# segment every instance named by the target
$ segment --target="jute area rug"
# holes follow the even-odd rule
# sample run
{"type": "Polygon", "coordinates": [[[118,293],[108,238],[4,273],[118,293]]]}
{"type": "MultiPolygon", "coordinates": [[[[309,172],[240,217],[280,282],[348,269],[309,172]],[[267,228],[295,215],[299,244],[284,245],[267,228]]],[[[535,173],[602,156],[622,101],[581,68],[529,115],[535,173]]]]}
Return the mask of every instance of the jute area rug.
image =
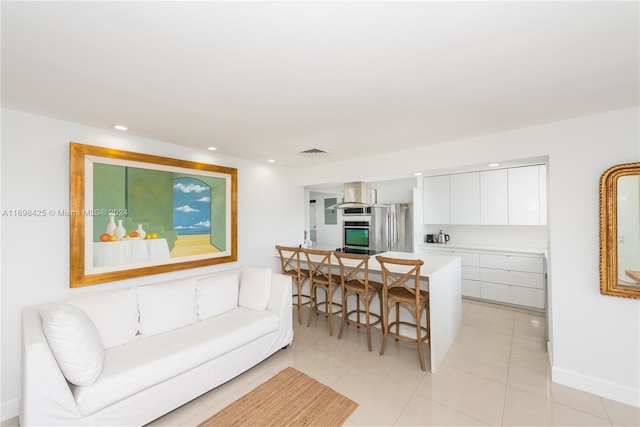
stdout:
{"type": "Polygon", "coordinates": [[[198,427],[237,426],[296,426],[341,426],[358,406],[358,404],[317,381],[290,367],[285,369],[255,389],[198,425],[198,427]]]}

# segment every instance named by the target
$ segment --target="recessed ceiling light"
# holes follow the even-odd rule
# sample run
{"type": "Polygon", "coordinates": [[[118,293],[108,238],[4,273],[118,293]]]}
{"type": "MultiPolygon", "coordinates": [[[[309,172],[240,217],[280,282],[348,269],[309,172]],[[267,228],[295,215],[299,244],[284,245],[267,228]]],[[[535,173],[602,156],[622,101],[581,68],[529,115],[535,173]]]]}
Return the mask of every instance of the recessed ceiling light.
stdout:
{"type": "Polygon", "coordinates": [[[125,126],[120,124],[115,124],[113,127],[118,130],[123,131],[129,130],[127,129],[129,128],[125,126]]]}
{"type": "Polygon", "coordinates": [[[416,176],[420,176],[423,174],[420,172],[415,172],[414,175],[416,176]]]}
{"type": "Polygon", "coordinates": [[[490,167],[495,167],[499,166],[499,163],[491,163],[487,165],[490,167]]]}
{"type": "Polygon", "coordinates": [[[269,159],[268,162],[270,163],[274,163],[277,161],[273,159],[269,159]]]}
{"type": "Polygon", "coordinates": [[[210,146],[209,148],[208,146],[208,150],[212,151],[216,151],[218,149],[215,147],[210,146]]]}

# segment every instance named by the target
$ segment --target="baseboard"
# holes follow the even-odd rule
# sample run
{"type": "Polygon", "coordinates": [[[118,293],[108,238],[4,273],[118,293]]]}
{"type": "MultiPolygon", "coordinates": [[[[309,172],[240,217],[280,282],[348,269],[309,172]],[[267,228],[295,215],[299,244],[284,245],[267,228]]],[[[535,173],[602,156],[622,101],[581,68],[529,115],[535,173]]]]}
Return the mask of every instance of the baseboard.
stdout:
{"type": "Polygon", "coordinates": [[[0,421],[4,422],[9,419],[19,416],[19,409],[18,400],[17,398],[2,403],[0,407],[0,421]]]}
{"type": "Polygon", "coordinates": [[[557,383],[593,394],[612,400],[636,407],[640,408],[640,390],[618,384],[587,376],[555,367],[552,367],[552,380],[557,383]]]}

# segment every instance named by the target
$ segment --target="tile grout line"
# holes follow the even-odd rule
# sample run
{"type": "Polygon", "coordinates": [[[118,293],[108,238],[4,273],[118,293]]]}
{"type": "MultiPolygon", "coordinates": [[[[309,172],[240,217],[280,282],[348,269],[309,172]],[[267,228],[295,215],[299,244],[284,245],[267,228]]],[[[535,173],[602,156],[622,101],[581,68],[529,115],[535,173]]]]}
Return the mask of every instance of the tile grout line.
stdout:
{"type": "Polygon", "coordinates": [[[502,419],[501,425],[504,426],[505,424],[506,407],[508,390],[509,390],[509,380],[511,364],[513,349],[513,345],[515,333],[515,328],[516,316],[514,311],[513,325],[511,338],[511,342],[509,356],[509,362],[507,368],[507,374],[505,388],[505,393],[503,402],[502,419]]]}

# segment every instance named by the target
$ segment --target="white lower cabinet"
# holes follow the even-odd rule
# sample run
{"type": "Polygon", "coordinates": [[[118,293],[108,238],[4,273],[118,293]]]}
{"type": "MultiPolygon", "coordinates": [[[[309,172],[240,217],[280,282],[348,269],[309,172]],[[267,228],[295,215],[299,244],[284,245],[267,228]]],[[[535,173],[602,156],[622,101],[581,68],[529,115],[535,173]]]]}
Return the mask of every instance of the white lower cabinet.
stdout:
{"type": "Polygon", "coordinates": [[[481,282],[480,298],[483,299],[522,306],[543,309],[544,307],[544,290],[537,289],[514,285],[509,285],[487,282],[481,282]]]}
{"type": "Polygon", "coordinates": [[[462,287],[462,295],[473,298],[481,298],[480,282],[476,280],[462,279],[461,283],[462,287]]]}
{"type": "Polygon", "coordinates": [[[491,254],[480,254],[480,298],[505,303],[540,309],[545,309],[546,291],[544,258],[540,255],[530,254],[525,255],[509,253],[491,254]]]}
{"type": "Polygon", "coordinates": [[[457,256],[461,258],[461,269],[462,295],[468,297],[477,298],[481,297],[480,287],[479,254],[471,252],[452,250],[442,249],[432,250],[428,253],[435,255],[457,256]]]}
{"type": "Polygon", "coordinates": [[[545,262],[543,254],[530,253],[488,252],[490,251],[477,252],[449,249],[430,249],[429,254],[438,255],[459,256],[461,260],[462,295],[467,297],[544,310],[546,297],[545,262]]]}

